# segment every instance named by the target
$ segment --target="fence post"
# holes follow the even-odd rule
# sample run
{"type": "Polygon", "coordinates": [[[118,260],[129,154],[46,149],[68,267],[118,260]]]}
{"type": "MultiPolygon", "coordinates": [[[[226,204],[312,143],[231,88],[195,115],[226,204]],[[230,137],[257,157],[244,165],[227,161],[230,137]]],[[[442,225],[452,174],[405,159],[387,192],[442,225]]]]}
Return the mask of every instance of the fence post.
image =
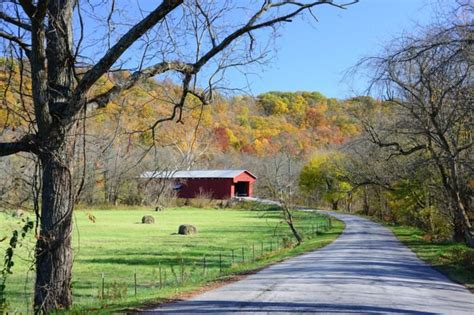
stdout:
{"type": "Polygon", "coordinates": [[[219,256],[219,268],[221,274],[222,272],[222,254],[220,251],[219,256]]]}
{"type": "Polygon", "coordinates": [[[252,256],[254,262],[255,260],[255,244],[252,244],[252,256]]]}
{"type": "Polygon", "coordinates": [[[273,250],[273,243],[271,239],[270,241],[270,252],[274,251],[273,250]]]}
{"type": "Polygon", "coordinates": [[[264,254],[264,243],[262,240],[261,245],[261,256],[265,255],[264,254]]]}
{"type": "Polygon", "coordinates": [[[234,249],[231,250],[232,256],[232,264],[233,266],[235,262],[234,253],[234,249]]]}
{"type": "Polygon", "coordinates": [[[205,277],[206,275],[206,257],[204,254],[203,259],[203,273],[205,277]]]}
{"type": "Polygon", "coordinates": [[[136,269],[135,267],[134,276],[134,295],[136,298],[137,294],[137,274],[136,269]]]}
{"type": "Polygon", "coordinates": [[[102,273],[102,284],[101,293],[102,299],[105,299],[105,275],[106,274],[102,273]]]}
{"type": "Polygon", "coordinates": [[[162,274],[161,261],[159,264],[159,277],[160,289],[162,289],[163,285],[162,278],[162,274]]]}
{"type": "Polygon", "coordinates": [[[184,260],[185,259],[181,258],[181,285],[185,284],[184,283],[184,260]]]}
{"type": "Polygon", "coordinates": [[[164,285],[166,285],[167,277],[166,269],[165,267],[163,277],[163,281],[164,285]]]}
{"type": "Polygon", "coordinates": [[[244,247],[241,248],[242,256],[242,263],[244,263],[245,259],[244,251],[244,247]]]}

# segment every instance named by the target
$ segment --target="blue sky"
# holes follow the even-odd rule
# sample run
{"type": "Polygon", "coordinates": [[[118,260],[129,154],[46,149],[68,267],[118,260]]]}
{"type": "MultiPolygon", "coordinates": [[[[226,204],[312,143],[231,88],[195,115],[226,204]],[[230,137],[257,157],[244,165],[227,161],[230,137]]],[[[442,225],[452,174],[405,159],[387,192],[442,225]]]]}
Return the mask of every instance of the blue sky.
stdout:
{"type": "MultiPolygon", "coordinates": [[[[314,12],[320,22],[316,22],[307,15],[305,19],[297,18],[291,23],[287,23],[279,32],[279,36],[276,41],[275,53],[270,63],[262,67],[250,66],[247,70],[247,76],[236,70],[227,70],[225,87],[241,89],[255,95],[270,91],[318,91],[329,97],[344,98],[363,94],[368,84],[361,78],[342,81],[346,71],[357,63],[360,58],[377,55],[389,41],[405,32],[413,33],[418,25],[425,25],[429,23],[436,8],[453,2],[455,0],[362,0],[344,10],[327,5],[317,6],[314,12]]],[[[86,16],[88,31],[85,37],[94,44],[85,47],[85,55],[98,59],[106,48],[106,41],[102,41],[102,45],[97,44],[103,39],[106,26],[105,18],[108,14],[108,6],[100,5],[97,10],[99,18],[93,19],[86,16]]],[[[131,19],[128,23],[117,24],[117,33],[113,37],[122,34],[141,17],[137,10],[137,3],[142,9],[151,10],[161,1],[137,0],[132,7],[128,0],[121,0],[116,3],[122,10],[115,13],[112,20],[127,21],[127,13],[131,19]]],[[[132,69],[138,65],[143,47],[137,44],[124,55],[124,63],[132,69]]],[[[270,33],[269,31],[259,31],[258,37],[264,42],[270,33]]],[[[206,72],[199,77],[207,83],[206,72]]],[[[153,57],[149,62],[154,63],[153,57]]],[[[237,90],[238,95],[243,91],[237,90]]]]}
{"type": "MultiPolygon", "coordinates": [[[[287,25],[281,32],[281,36],[277,41],[277,52],[274,60],[257,75],[249,75],[249,81],[252,94],[258,94],[269,91],[319,91],[329,97],[343,98],[363,93],[367,83],[362,80],[355,80],[355,82],[341,81],[346,70],[355,64],[361,57],[376,55],[388,41],[400,35],[403,31],[412,32],[418,24],[426,24],[431,20],[436,1],[424,0],[363,0],[344,11],[333,8],[321,8],[316,14],[320,23],[297,20],[287,25]]],[[[230,79],[235,85],[244,85],[245,79],[241,74],[233,73],[230,79]]]]}

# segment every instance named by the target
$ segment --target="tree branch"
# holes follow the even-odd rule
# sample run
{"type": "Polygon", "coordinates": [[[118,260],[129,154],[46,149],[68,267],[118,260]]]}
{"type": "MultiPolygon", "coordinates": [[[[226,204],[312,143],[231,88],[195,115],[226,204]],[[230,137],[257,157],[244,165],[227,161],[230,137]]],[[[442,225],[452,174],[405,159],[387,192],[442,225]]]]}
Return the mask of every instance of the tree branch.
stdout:
{"type": "MultiPolygon", "coordinates": [[[[335,5],[325,1],[317,1],[306,4],[302,4],[291,1],[285,1],[278,3],[265,2],[262,6],[249,20],[245,25],[232,33],[225,38],[219,43],[216,42],[216,37],[211,34],[212,42],[212,48],[205,54],[194,64],[190,64],[177,61],[171,62],[162,62],[144,70],[135,72],[124,84],[114,86],[108,91],[89,100],[88,103],[95,102],[100,107],[105,107],[110,100],[121,92],[132,87],[138,80],[146,79],[173,69],[186,75],[194,75],[211,59],[216,55],[222,51],[228,46],[237,38],[245,34],[258,29],[271,26],[280,22],[290,21],[289,20],[303,11],[311,8],[317,5],[326,4],[335,5]],[[290,13],[258,24],[256,22],[262,15],[273,7],[278,7],[287,4],[298,5],[297,9],[290,13]]],[[[357,0],[349,3],[335,6],[342,8],[348,5],[358,2],[357,0]]],[[[206,16],[207,29],[211,27],[210,22],[206,16]]],[[[198,9],[204,14],[203,10],[198,4],[198,9]]],[[[113,50],[115,46],[110,49],[113,50]]],[[[92,72],[92,68],[89,72],[92,72]]]]}
{"type": "Polygon", "coordinates": [[[372,126],[365,125],[364,128],[369,135],[371,139],[372,142],[380,147],[384,147],[391,148],[395,149],[397,152],[390,154],[389,159],[393,156],[400,155],[405,155],[403,156],[409,155],[415,152],[429,148],[425,144],[417,145],[407,149],[403,148],[403,147],[400,143],[396,142],[385,142],[380,139],[378,135],[375,131],[372,126]]]}
{"type": "Polygon", "coordinates": [[[101,94],[96,96],[88,101],[88,103],[96,103],[100,109],[101,108],[105,107],[110,100],[115,97],[121,92],[130,88],[135,85],[139,81],[148,79],[158,74],[161,74],[168,71],[176,71],[185,74],[194,74],[194,69],[193,65],[177,61],[172,61],[170,62],[162,62],[155,65],[149,67],[140,71],[137,71],[130,76],[124,83],[116,85],[107,91],[101,94]]]}
{"type": "Polygon", "coordinates": [[[29,49],[28,45],[19,38],[10,34],[0,31],[0,37],[4,38],[15,43],[19,45],[21,49],[23,49],[28,58],[30,58],[31,54],[31,50],[29,49]]]}
{"type": "Polygon", "coordinates": [[[0,142],[0,156],[6,156],[14,154],[21,152],[27,152],[36,153],[36,147],[33,140],[34,139],[32,135],[27,135],[18,141],[12,142],[0,142]]]}
{"type": "Polygon", "coordinates": [[[32,19],[34,18],[36,11],[37,8],[34,6],[32,1],[30,0],[19,0],[19,2],[26,14],[32,19]]]}
{"type": "Polygon", "coordinates": [[[303,4],[292,1],[286,1],[279,3],[273,4],[269,1],[265,3],[259,11],[251,18],[247,24],[226,37],[217,45],[216,45],[197,61],[195,65],[197,71],[212,58],[232,43],[234,40],[242,35],[258,29],[269,27],[281,22],[291,22],[291,19],[299,14],[304,10],[308,10],[318,5],[329,4],[341,8],[358,2],[358,0],[353,1],[349,3],[341,5],[336,5],[329,1],[325,0],[308,3],[310,4],[303,4]],[[292,12],[269,20],[258,24],[254,24],[263,14],[273,7],[282,6],[286,4],[298,5],[298,8],[292,12]]]}
{"type": "Polygon", "coordinates": [[[72,100],[72,106],[68,106],[62,114],[65,119],[70,119],[82,108],[82,97],[89,89],[103,74],[107,72],[110,68],[127,49],[138,39],[165,17],[173,10],[177,7],[182,4],[183,0],[164,0],[160,5],[145,18],[130,29],[127,33],[123,35],[115,45],[108,50],[98,63],[85,73],[74,92],[72,100]]]}
{"type": "Polygon", "coordinates": [[[10,16],[5,13],[0,11],[0,19],[17,26],[23,28],[24,30],[31,31],[32,29],[31,25],[20,20],[10,16]]]}
{"type": "Polygon", "coordinates": [[[32,5],[30,1],[24,0],[20,0],[31,20],[32,24],[31,41],[32,45],[31,52],[31,70],[32,88],[35,113],[39,134],[43,135],[50,126],[52,119],[48,106],[48,86],[47,73],[46,58],[45,35],[44,20],[49,0],[39,1],[38,8],[37,8],[32,5]],[[25,8],[30,3],[34,8],[25,8]],[[30,11],[34,9],[32,16],[30,11]]]}

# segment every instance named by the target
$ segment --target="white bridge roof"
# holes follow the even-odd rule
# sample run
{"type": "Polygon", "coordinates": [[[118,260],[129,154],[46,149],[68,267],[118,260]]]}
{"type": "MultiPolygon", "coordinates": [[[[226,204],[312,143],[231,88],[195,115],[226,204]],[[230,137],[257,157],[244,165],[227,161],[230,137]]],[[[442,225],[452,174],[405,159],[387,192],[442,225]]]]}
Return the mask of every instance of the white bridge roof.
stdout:
{"type": "Polygon", "coordinates": [[[245,172],[246,172],[253,177],[256,178],[254,175],[246,170],[191,170],[189,171],[156,171],[158,172],[151,171],[145,172],[139,177],[144,178],[203,178],[233,178],[245,172]]]}

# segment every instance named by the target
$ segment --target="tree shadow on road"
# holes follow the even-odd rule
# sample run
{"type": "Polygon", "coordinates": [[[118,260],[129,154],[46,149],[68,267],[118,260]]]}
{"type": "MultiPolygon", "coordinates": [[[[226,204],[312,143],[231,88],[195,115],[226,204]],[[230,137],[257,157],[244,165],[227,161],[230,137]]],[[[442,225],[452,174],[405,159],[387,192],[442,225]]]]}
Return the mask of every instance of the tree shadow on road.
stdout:
{"type": "Polygon", "coordinates": [[[362,313],[367,314],[382,314],[386,313],[401,314],[420,314],[427,315],[436,313],[418,311],[407,308],[406,309],[390,307],[383,307],[367,305],[347,304],[341,304],[307,303],[285,302],[259,302],[255,301],[249,302],[223,301],[211,301],[180,301],[172,305],[146,312],[144,313],[160,313],[160,312],[173,314],[198,313],[234,313],[238,312],[253,313],[267,312],[274,313],[340,313],[349,314],[351,313],[358,314],[362,313]]]}

